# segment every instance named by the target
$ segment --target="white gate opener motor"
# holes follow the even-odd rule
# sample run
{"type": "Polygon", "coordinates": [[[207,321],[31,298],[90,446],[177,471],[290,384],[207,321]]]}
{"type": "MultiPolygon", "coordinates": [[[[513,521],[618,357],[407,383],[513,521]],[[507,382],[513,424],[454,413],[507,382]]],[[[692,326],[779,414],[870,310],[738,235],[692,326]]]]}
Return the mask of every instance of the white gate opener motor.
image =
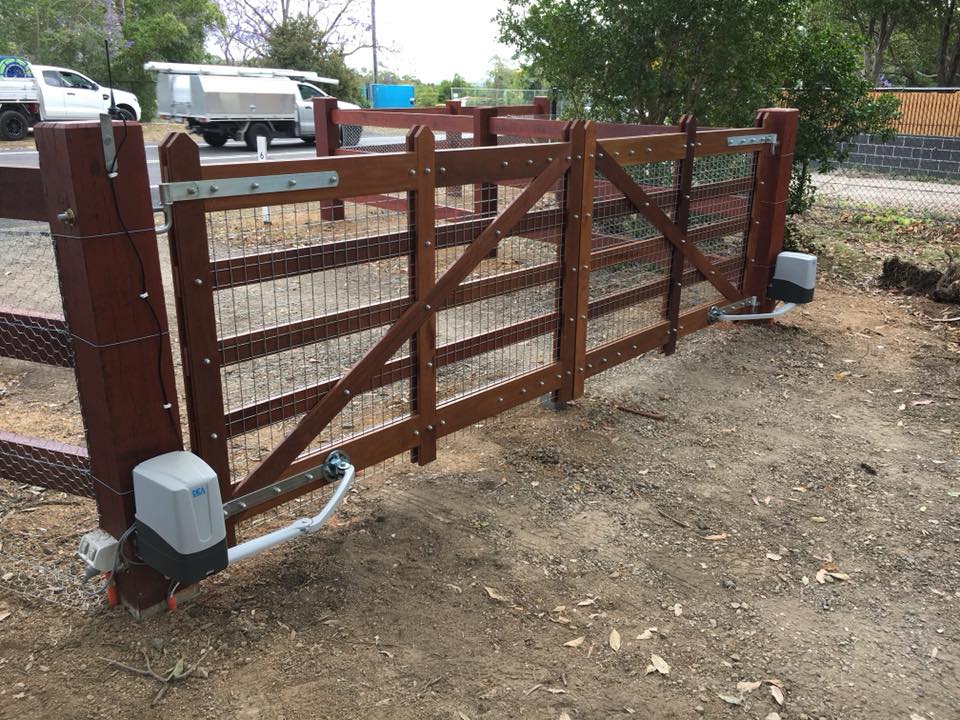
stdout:
{"type": "Polygon", "coordinates": [[[756,310],[757,298],[752,297],[721,307],[714,306],[709,309],[707,319],[709,324],[719,321],[740,321],[763,320],[776,318],[792,310],[799,304],[806,304],[813,300],[816,282],[817,258],[811,254],[786,251],[778,254],[773,277],[768,286],[766,296],[770,300],[783,301],[783,305],[770,313],[761,313],[733,314],[737,310],[749,306],[756,310]]]}
{"type": "MultiPolygon", "coordinates": [[[[319,514],[298,520],[280,529],[229,548],[226,541],[225,511],[215,470],[191,452],[177,451],[164,454],[139,464],[133,470],[134,492],[136,510],[134,527],[138,553],[144,562],[180,585],[191,584],[222,570],[230,564],[305,534],[316,532],[331,517],[350,488],[355,475],[355,469],[345,454],[337,451],[331,452],[318,470],[326,480],[339,482],[331,497],[319,514]]],[[[116,540],[108,558],[98,558],[98,565],[112,565],[111,559],[116,557],[116,540]]],[[[85,535],[80,547],[91,546],[90,538],[102,530],[85,535]]],[[[89,549],[84,556],[94,555],[89,549]]]]}

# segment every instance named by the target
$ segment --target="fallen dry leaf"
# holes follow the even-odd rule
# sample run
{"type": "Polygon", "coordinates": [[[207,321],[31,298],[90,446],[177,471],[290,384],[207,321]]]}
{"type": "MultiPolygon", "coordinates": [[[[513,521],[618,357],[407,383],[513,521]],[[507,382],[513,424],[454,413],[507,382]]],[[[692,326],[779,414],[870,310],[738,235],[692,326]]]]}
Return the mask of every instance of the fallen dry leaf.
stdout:
{"type": "Polygon", "coordinates": [[[811,521],[817,523],[826,523],[827,521],[828,520],[824,517],[820,516],[813,516],[812,518],[811,516],[811,521]]]}
{"type": "Polygon", "coordinates": [[[12,615],[10,611],[0,611],[0,622],[4,621],[5,620],[12,615]]]}
{"type": "Polygon", "coordinates": [[[910,402],[911,406],[923,406],[932,404],[934,400],[927,399],[922,400],[915,400],[910,402]]]}
{"type": "Polygon", "coordinates": [[[570,715],[566,712],[561,712],[561,713],[558,719],[559,720],[571,720],[571,719],[570,715]]]}
{"type": "Polygon", "coordinates": [[[653,634],[657,632],[657,627],[652,627],[647,629],[637,636],[636,640],[647,640],[652,638],[653,634]]]}
{"type": "Polygon", "coordinates": [[[670,672],[670,665],[660,656],[656,654],[651,654],[651,664],[657,672],[663,675],[668,675],[670,672]]]}
{"type": "Polygon", "coordinates": [[[817,571],[815,578],[818,583],[822,584],[826,583],[828,575],[827,571],[823,569],[817,571]]]}
{"type": "Polygon", "coordinates": [[[588,598],[578,602],[577,605],[578,607],[582,607],[594,605],[596,602],[596,598],[588,598]]]}
{"type": "Polygon", "coordinates": [[[749,681],[742,681],[737,683],[737,690],[742,694],[748,693],[756,690],[762,685],[762,681],[757,681],[753,682],[749,681]]]}
{"type": "Polygon", "coordinates": [[[680,617],[681,616],[683,611],[682,606],[680,603],[676,603],[673,607],[673,612],[676,617],[680,617]]]}
{"type": "Polygon", "coordinates": [[[728,535],[725,533],[718,534],[705,536],[701,539],[708,541],[721,541],[727,539],[728,535]]]}
{"type": "Polygon", "coordinates": [[[460,720],[471,720],[468,715],[461,711],[458,711],[458,716],[460,720]]]}
{"type": "Polygon", "coordinates": [[[615,652],[619,651],[621,644],[621,638],[619,633],[616,629],[612,629],[609,635],[608,642],[610,646],[615,652]]]}
{"type": "Polygon", "coordinates": [[[765,718],[765,720],[782,720],[780,715],[776,712],[770,712],[765,718]]]}
{"type": "Polygon", "coordinates": [[[563,644],[565,647],[578,648],[583,644],[585,640],[585,636],[582,636],[566,642],[563,644]]]}
{"type": "Polygon", "coordinates": [[[777,678],[765,678],[763,682],[783,689],[784,685],[783,681],[777,678]]]}
{"type": "Polygon", "coordinates": [[[732,705],[741,705],[743,700],[740,696],[731,694],[718,694],[718,697],[725,702],[732,705]]]}
{"type": "Polygon", "coordinates": [[[509,598],[506,597],[501,594],[495,589],[491,587],[487,586],[482,586],[490,598],[502,602],[509,602],[509,598]]]}
{"type": "Polygon", "coordinates": [[[771,685],[770,688],[771,695],[778,704],[778,705],[783,706],[785,700],[785,696],[783,690],[779,687],[775,685],[771,685]]]}
{"type": "Polygon", "coordinates": [[[766,558],[772,561],[778,561],[782,560],[782,556],[781,555],[776,553],[769,552],[767,553],[766,554],[766,558]]]}
{"type": "Polygon", "coordinates": [[[850,578],[848,574],[841,572],[828,572],[829,576],[835,579],[840,580],[849,580],[850,578]]]}

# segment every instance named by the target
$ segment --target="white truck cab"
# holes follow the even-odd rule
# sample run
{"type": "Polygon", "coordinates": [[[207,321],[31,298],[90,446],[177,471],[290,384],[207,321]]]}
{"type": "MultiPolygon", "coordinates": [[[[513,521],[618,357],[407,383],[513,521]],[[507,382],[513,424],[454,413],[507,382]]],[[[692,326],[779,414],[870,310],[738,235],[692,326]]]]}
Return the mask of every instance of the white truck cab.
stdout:
{"type": "Polygon", "coordinates": [[[29,127],[40,121],[62,121],[95,119],[110,108],[112,94],[121,115],[128,120],[140,120],[141,108],[136,96],[131,93],[102,86],[86,76],[72,69],[30,64],[33,77],[15,78],[0,78],[0,139],[17,140],[26,136],[29,127]]]}

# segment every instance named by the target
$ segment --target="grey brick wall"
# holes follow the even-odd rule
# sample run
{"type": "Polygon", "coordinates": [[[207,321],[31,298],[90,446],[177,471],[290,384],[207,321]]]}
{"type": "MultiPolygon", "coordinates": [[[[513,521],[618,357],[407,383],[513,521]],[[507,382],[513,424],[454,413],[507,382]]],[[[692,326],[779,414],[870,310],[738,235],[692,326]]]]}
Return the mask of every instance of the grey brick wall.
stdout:
{"type": "Polygon", "coordinates": [[[899,135],[893,141],[886,143],[877,142],[871,135],[860,135],[853,138],[847,145],[850,154],[844,165],[874,172],[883,172],[902,175],[944,178],[960,180],[960,138],[899,135]]]}

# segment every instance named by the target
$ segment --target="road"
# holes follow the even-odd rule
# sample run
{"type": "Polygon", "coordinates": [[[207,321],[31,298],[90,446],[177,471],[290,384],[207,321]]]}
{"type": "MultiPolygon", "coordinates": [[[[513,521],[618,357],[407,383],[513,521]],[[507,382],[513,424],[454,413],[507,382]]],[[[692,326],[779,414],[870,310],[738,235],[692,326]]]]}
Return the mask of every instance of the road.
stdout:
{"type": "MultiPolygon", "coordinates": [[[[213,148],[199,141],[201,163],[207,165],[256,161],[256,152],[247,150],[244,144],[239,142],[231,142],[221,148],[213,148]]],[[[269,151],[269,160],[290,160],[316,157],[315,146],[305,144],[299,140],[275,140],[269,151]]],[[[6,151],[0,150],[0,166],[38,167],[38,154],[36,150],[16,150],[6,151]]],[[[161,180],[157,144],[147,144],[146,151],[149,175],[154,204],[158,204],[157,187],[161,180]]],[[[374,145],[401,144],[405,142],[403,134],[392,136],[362,137],[358,147],[374,145]]],[[[0,230],[10,230],[15,226],[23,226],[21,221],[0,220],[0,230]]]]}

